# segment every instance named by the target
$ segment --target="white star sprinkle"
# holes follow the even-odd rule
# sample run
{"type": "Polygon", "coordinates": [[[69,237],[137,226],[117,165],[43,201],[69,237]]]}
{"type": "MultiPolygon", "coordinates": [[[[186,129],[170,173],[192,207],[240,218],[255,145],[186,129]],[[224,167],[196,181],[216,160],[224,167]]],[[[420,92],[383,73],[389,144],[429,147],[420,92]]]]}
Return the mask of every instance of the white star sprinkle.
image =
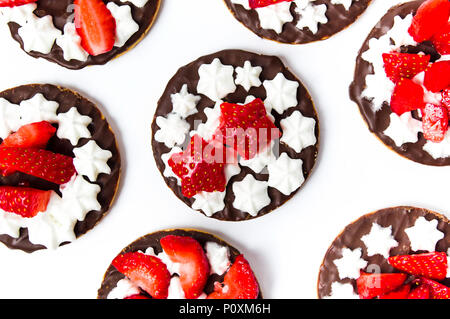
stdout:
{"type": "Polygon", "coordinates": [[[24,51],[29,52],[33,51],[45,54],[51,53],[50,52],[56,39],[61,35],[61,31],[55,28],[52,21],[52,16],[48,15],[41,18],[34,16],[28,20],[23,26],[18,29],[18,33],[23,41],[24,51]]]}
{"type": "Polygon", "coordinates": [[[344,284],[337,282],[333,282],[331,285],[331,292],[329,296],[324,297],[324,299],[359,299],[359,295],[355,294],[352,284],[348,283],[344,283],[344,284]]]}
{"type": "Polygon", "coordinates": [[[196,105],[200,101],[201,97],[189,93],[188,90],[187,84],[184,84],[179,92],[171,95],[171,100],[173,107],[173,112],[179,115],[183,118],[187,117],[198,112],[196,105]]]}
{"type": "Polygon", "coordinates": [[[297,6],[296,11],[300,16],[296,26],[300,29],[308,28],[312,33],[316,34],[318,30],[319,23],[324,24],[328,22],[328,18],[326,16],[327,7],[325,4],[319,5],[315,5],[309,4],[303,8],[297,6]]]}
{"type": "Polygon", "coordinates": [[[87,176],[92,182],[96,181],[98,174],[102,173],[109,174],[111,173],[111,169],[106,162],[112,157],[112,153],[108,150],[105,150],[99,147],[97,143],[93,140],[91,140],[84,145],[73,149],[73,152],[75,156],[73,163],[77,172],[82,175],[87,176]]]}
{"type": "Polygon", "coordinates": [[[30,19],[35,18],[33,12],[37,7],[37,3],[32,3],[28,4],[14,7],[0,7],[0,21],[6,23],[10,22],[14,22],[22,26],[30,19]]]}
{"type": "Polygon", "coordinates": [[[288,156],[287,153],[282,153],[278,159],[268,165],[269,178],[268,181],[268,186],[275,188],[285,195],[289,195],[301,186],[305,180],[302,169],[303,163],[302,159],[293,159],[288,156]]]}
{"type": "Polygon", "coordinates": [[[165,165],[165,168],[163,174],[166,178],[173,177],[178,180],[177,181],[178,185],[181,185],[181,179],[174,173],[172,169],[169,165],[168,162],[171,156],[176,153],[181,153],[182,151],[183,150],[179,147],[173,147],[169,152],[161,155],[161,158],[165,165]]]}
{"type": "Polygon", "coordinates": [[[288,22],[292,22],[294,18],[290,12],[291,2],[282,2],[261,8],[256,8],[256,13],[257,11],[259,17],[261,28],[271,30],[273,30],[278,33],[282,33],[283,28],[284,24],[288,22]]]}
{"type": "Polygon", "coordinates": [[[188,122],[187,122],[178,115],[170,112],[166,118],[162,116],[158,116],[156,119],[156,123],[160,128],[154,135],[156,141],[163,143],[168,147],[171,148],[177,145],[181,145],[185,141],[186,135],[189,131],[190,126],[188,122]]]}
{"type": "Polygon", "coordinates": [[[193,196],[195,200],[193,204],[192,203],[192,208],[196,210],[202,210],[205,214],[205,215],[209,217],[213,215],[213,214],[222,210],[225,208],[224,200],[226,192],[214,191],[216,192],[201,192],[193,196]]]}
{"type": "Polygon", "coordinates": [[[62,49],[63,53],[63,57],[66,61],[75,60],[82,61],[86,61],[89,55],[84,49],[81,45],[81,38],[78,34],[75,28],[75,23],[66,23],[63,34],[59,36],[56,40],[56,44],[62,49]]]}
{"type": "Polygon", "coordinates": [[[20,103],[21,126],[28,124],[42,121],[46,121],[54,123],[57,122],[57,116],[56,112],[59,106],[58,102],[52,101],[48,101],[40,92],[31,98],[32,99],[24,100],[20,103]]]}
{"type": "Polygon", "coordinates": [[[91,134],[87,127],[93,120],[88,116],[81,115],[75,107],[72,107],[69,111],[65,113],[61,113],[57,115],[59,126],[58,124],[57,137],[61,139],[68,139],[73,146],[77,145],[80,138],[90,138],[91,134]]]}
{"type": "Polygon", "coordinates": [[[297,91],[300,84],[296,81],[287,80],[283,73],[278,73],[273,80],[266,80],[262,83],[266,90],[267,96],[264,102],[266,104],[266,108],[274,109],[277,113],[281,114],[290,107],[294,107],[298,104],[297,97],[297,91]]]}
{"type": "Polygon", "coordinates": [[[372,256],[378,254],[382,255],[384,258],[388,258],[390,249],[398,246],[398,242],[393,238],[392,233],[392,226],[384,228],[378,224],[374,223],[369,234],[364,235],[361,239],[364,243],[367,249],[367,255],[372,256]]]}
{"type": "Polygon", "coordinates": [[[198,72],[200,78],[199,79],[197,87],[197,93],[203,94],[209,98],[214,101],[220,100],[229,94],[234,92],[236,89],[233,76],[234,71],[234,67],[230,65],[223,65],[219,59],[215,58],[211,64],[204,64],[199,67],[198,72]]]}
{"type": "Polygon", "coordinates": [[[267,182],[263,181],[259,181],[255,179],[252,175],[247,175],[242,181],[236,182],[232,185],[232,187],[235,197],[233,204],[234,207],[240,210],[248,213],[252,216],[256,216],[261,209],[270,204],[271,201],[268,195],[268,187],[267,182]]]}
{"type": "Polygon", "coordinates": [[[300,111],[295,111],[288,117],[280,121],[281,128],[283,133],[280,141],[286,144],[293,149],[299,154],[303,149],[316,144],[317,140],[315,135],[315,131],[316,121],[312,118],[304,117],[300,111]]]}
{"type": "Polygon", "coordinates": [[[406,143],[416,143],[418,140],[418,133],[422,131],[422,122],[417,120],[413,118],[411,112],[407,112],[399,116],[392,112],[390,115],[390,123],[387,129],[383,133],[392,139],[396,145],[399,147],[406,143]]]}
{"type": "Polygon", "coordinates": [[[16,131],[20,128],[21,124],[19,106],[11,103],[4,98],[0,98],[0,138],[4,139],[12,132],[16,131]]]}
{"type": "Polygon", "coordinates": [[[116,37],[114,46],[118,47],[122,47],[128,40],[131,36],[139,30],[139,26],[133,19],[131,12],[131,6],[125,5],[119,6],[113,2],[108,2],[107,7],[116,21],[116,37]]]}
{"type": "Polygon", "coordinates": [[[408,236],[411,243],[411,249],[414,251],[424,250],[430,252],[435,251],[437,242],[444,237],[444,233],[443,233],[437,229],[438,221],[435,219],[429,221],[422,216],[416,219],[415,225],[409,228],[405,229],[405,232],[408,236]]]}
{"type": "Polygon", "coordinates": [[[245,61],[244,66],[242,67],[237,67],[236,70],[237,75],[235,81],[235,85],[240,85],[247,91],[249,91],[251,87],[258,87],[262,84],[259,78],[262,71],[262,67],[258,66],[254,67],[252,66],[250,61],[245,61]]]}
{"type": "Polygon", "coordinates": [[[360,274],[360,270],[365,268],[367,266],[368,262],[362,259],[361,260],[362,252],[362,248],[357,248],[353,250],[346,248],[342,248],[342,257],[333,261],[337,268],[340,279],[348,278],[355,279],[359,278],[360,274]]]}

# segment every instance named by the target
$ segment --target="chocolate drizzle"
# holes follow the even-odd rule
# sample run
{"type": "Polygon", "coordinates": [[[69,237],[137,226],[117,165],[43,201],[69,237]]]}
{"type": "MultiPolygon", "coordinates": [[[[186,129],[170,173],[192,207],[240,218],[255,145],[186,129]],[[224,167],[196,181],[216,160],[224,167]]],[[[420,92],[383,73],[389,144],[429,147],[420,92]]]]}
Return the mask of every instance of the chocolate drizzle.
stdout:
{"type": "MultiPolygon", "coordinates": [[[[87,214],[85,220],[77,222],[74,229],[75,235],[78,237],[94,227],[108,211],[114,199],[118,186],[121,168],[121,164],[119,152],[114,134],[106,120],[96,106],[78,93],[65,88],[47,84],[43,85],[39,84],[31,84],[9,89],[0,93],[0,98],[4,98],[14,104],[19,104],[21,101],[30,99],[38,93],[42,93],[47,100],[59,103],[57,114],[66,112],[72,107],[76,107],[80,114],[88,116],[92,118],[92,122],[88,127],[92,137],[91,139],[82,138],[76,147],[80,147],[92,139],[102,148],[112,152],[112,156],[107,163],[111,169],[111,174],[100,173],[95,183],[102,187],[97,199],[102,208],[98,211],[92,211],[87,214]]],[[[0,176],[0,185],[16,186],[25,184],[34,188],[46,190],[52,190],[60,194],[58,185],[21,173],[16,173],[7,177],[0,176]]],[[[10,248],[15,249],[20,249],[27,252],[32,252],[46,247],[31,243],[28,238],[28,230],[22,227],[19,238],[14,238],[8,235],[0,235],[0,241],[10,248]]],[[[73,151],[74,147],[67,139],[58,139],[55,134],[50,140],[46,149],[69,156],[74,157],[73,151]]]]}

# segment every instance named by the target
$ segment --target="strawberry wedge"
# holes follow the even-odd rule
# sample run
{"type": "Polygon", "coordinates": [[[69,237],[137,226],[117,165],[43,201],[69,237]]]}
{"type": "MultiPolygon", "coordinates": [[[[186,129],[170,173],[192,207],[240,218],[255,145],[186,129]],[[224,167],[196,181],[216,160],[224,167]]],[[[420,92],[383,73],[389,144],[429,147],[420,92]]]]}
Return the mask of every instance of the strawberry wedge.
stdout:
{"type": "Polygon", "coordinates": [[[290,2],[294,0],[249,0],[249,5],[251,9],[262,8],[260,7],[265,7],[279,3],[284,2],[290,2]]]}
{"type": "Polygon", "coordinates": [[[7,186],[0,186],[0,208],[5,211],[10,213],[14,213],[22,217],[29,218],[36,216],[39,212],[43,212],[46,210],[52,191],[45,191],[31,188],[7,186]]]}
{"type": "Polygon", "coordinates": [[[404,272],[414,275],[428,277],[426,278],[441,280],[446,278],[447,272],[447,256],[445,252],[430,252],[432,253],[427,253],[411,255],[405,255],[393,256],[388,258],[388,262],[395,268],[404,272]]]}
{"type": "Polygon", "coordinates": [[[13,7],[20,6],[31,3],[37,2],[37,0],[0,0],[0,7],[13,7]]]}
{"type": "Polygon", "coordinates": [[[24,147],[45,148],[50,138],[55,134],[56,130],[50,123],[45,121],[40,121],[42,122],[38,122],[25,125],[19,128],[18,131],[8,136],[0,145],[0,147],[24,147]]]}

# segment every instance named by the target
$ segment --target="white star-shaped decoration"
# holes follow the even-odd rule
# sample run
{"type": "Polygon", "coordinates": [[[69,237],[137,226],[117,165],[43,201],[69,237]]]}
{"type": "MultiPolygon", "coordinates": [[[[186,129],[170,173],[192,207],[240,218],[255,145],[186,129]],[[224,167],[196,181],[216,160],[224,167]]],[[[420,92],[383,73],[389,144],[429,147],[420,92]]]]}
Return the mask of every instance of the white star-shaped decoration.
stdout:
{"type": "Polygon", "coordinates": [[[255,9],[258,14],[261,28],[270,30],[274,30],[277,33],[282,33],[283,28],[284,24],[288,22],[292,22],[294,18],[290,12],[291,2],[282,2],[264,7],[255,9]]]}
{"type": "Polygon", "coordinates": [[[78,144],[80,138],[90,138],[91,134],[87,127],[93,121],[89,116],[81,115],[75,107],[71,107],[68,112],[64,113],[59,113],[57,116],[59,125],[56,133],[58,138],[63,139],[68,139],[74,146],[78,144]]]}
{"type": "Polygon", "coordinates": [[[236,68],[236,74],[235,84],[240,85],[247,91],[249,91],[251,87],[258,87],[262,84],[259,78],[262,71],[262,67],[258,66],[253,67],[250,61],[245,61],[244,66],[236,68]]]}
{"type": "Polygon", "coordinates": [[[256,180],[252,175],[248,175],[241,181],[233,183],[232,187],[235,197],[233,204],[235,208],[248,213],[252,216],[256,216],[260,210],[270,204],[271,200],[268,194],[268,186],[267,182],[263,181],[256,180]]]}
{"type": "Polygon", "coordinates": [[[215,58],[211,64],[203,64],[198,68],[199,80],[197,86],[197,93],[203,94],[209,98],[214,101],[220,100],[229,94],[234,92],[236,89],[233,76],[234,71],[234,67],[230,65],[223,65],[219,59],[215,58]]]}
{"type": "Polygon", "coordinates": [[[22,26],[30,19],[34,18],[34,11],[37,7],[37,3],[31,3],[19,6],[11,7],[0,7],[0,21],[6,23],[10,22],[14,22],[22,26]]]}
{"type": "Polygon", "coordinates": [[[156,119],[156,123],[160,128],[154,135],[156,141],[163,143],[169,148],[172,148],[176,145],[181,145],[185,141],[186,135],[189,131],[190,127],[189,123],[183,119],[178,115],[174,113],[170,113],[167,117],[159,116],[156,119]]]}
{"type": "Polygon", "coordinates": [[[258,153],[257,155],[250,159],[246,160],[245,158],[241,157],[239,161],[240,165],[246,166],[253,170],[256,173],[261,173],[263,169],[276,160],[276,158],[274,154],[273,149],[274,142],[272,141],[270,145],[263,150],[258,153]]]}
{"type": "Polygon", "coordinates": [[[32,99],[24,100],[20,103],[21,126],[28,124],[42,121],[46,121],[54,123],[57,122],[57,116],[56,112],[59,106],[58,102],[47,100],[40,92],[31,98],[32,99]]]}
{"type": "Polygon", "coordinates": [[[112,153],[108,150],[105,150],[98,146],[98,144],[93,140],[91,140],[84,145],[73,149],[73,152],[75,156],[73,163],[78,174],[84,175],[88,177],[92,182],[96,181],[98,174],[102,173],[109,174],[111,173],[111,169],[106,162],[112,157],[112,153]]]}
{"type": "Polygon", "coordinates": [[[205,108],[203,112],[204,112],[208,120],[204,123],[200,123],[195,130],[190,133],[191,136],[197,135],[201,136],[205,140],[211,140],[218,127],[220,123],[220,119],[221,113],[220,106],[224,101],[220,100],[215,103],[214,107],[209,107],[205,108]]]}
{"type": "Polygon", "coordinates": [[[124,3],[125,2],[130,2],[135,6],[141,8],[143,8],[149,0],[119,0],[124,3]]]}
{"type": "Polygon", "coordinates": [[[398,15],[394,17],[394,24],[389,32],[389,36],[395,44],[396,50],[402,46],[411,45],[417,45],[417,43],[409,33],[408,30],[412,24],[413,18],[413,14],[409,14],[404,18],[402,18],[398,15]]]}
{"type": "Polygon", "coordinates": [[[192,205],[192,208],[196,210],[202,210],[205,214],[205,215],[209,217],[213,215],[213,214],[222,210],[225,208],[224,200],[226,192],[214,191],[216,192],[200,192],[193,196],[195,200],[192,205]]]}
{"type": "Polygon", "coordinates": [[[173,112],[179,115],[183,118],[187,117],[198,112],[198,110],[196,107],[197,103],[200,101],[201,97],[192,94],[188,92],[187,84],[184,84],[179,92],[171,95],[171,100],[173,107],[173,112]]]}
{"type": "Polygon", "coordinates": [[[282,136],[280,140],[281,142],[286,144],[293,149],[299,154],[303,149],[316,144],[317,139],[315,135],[315,130],[316,122],[313,118],[305,117],[302,115],[300,111],[295,111],[288,117],[280,121],[280,125],[282,129],[282,136]]]}
{"type": "Polygon", "coordinates": [[[296,26],[299,30],[300,29],[308,28],[312,33],[316,34],[318,30],[319,23],[324,24],[328,22],[328,18],[326,16],[327,7],[325,4],[317,5],[308,4],[306,7],[302,8],[297,6],[295,10],[300,16],[296,26]]]}
{"type": "Polygon", "coordinates": [[[436,143],[437,142],[428,141],[428,139],[423,147],[424,150],[428,153],[435,159],[441,158],[445,158],[450,156],[450,131],[447,131],[443,140],[443,141],[436,143]]]}
{"type": "Polygon", "coordinates": [[[409,228],[405,229],[405,233],[407,234],[411,244],[411,250],[416,251],[423,250],[431,252],[435,251],[437,242],[443,238],[444,238],[444,233],[437,229],[438,220],[434,219],[430,221],[421,216],[415,222],[414,226],[409,228]]]}
{"type": "Polygon", "coordinates": [[[353,0],[331,0],[331,3],[335,5],[338,4],[339,4],[343,5],[346,10],[348,11],[350,8],[353,2],[353,0]]]}
{"type": "Polygon", "coordinates": [[[167,153],[161,155],[161,158],[165,166],[165,168],[163,172],[163,175],[168,178],[171,177],[175,177],[173,178],[177,179],[178,185],[181,185],[181,179],[174,173],[172,169],[169,165],[168,162],[171,156],[176,153],[181,153],[182,151],[182,149],[181,148],[176,146],[177,147],[174,147],[167,153]]]}
{"type": "Polygon", "coordinates": [[[329,296],[324,297],[324,299],[359,299],[359,297],[354,291],[353,285],[349,283],[345,283],[343,284],[339,282],[333,282],[331,285],[331,292],[329,296]]]}
{"type": "Polygon", "coordinates": [[[249,0],[231,0],[231,3],[241,5],[245,8],[243,9],[249,10],[251,9],[249,4],[249,0]]]}
{"type": "Polygon", "coordinates": [[[27,20],[27,21],[23,26],[18,29],[18,33],[22,40],[24,49],[27,52],[35,51],[44,54],[48,54],[51,50],[56,39],[61,35],[61,31],[54,27],[52,19],[52,16],[48,15],[41,18],[39,18],[36,16],[27,20]]]}
{"type": "Polygon", "coordinates": [[[422,122],[417,120],[413,118],[411,112],[407,112],[399,116],[395,113],[392,112],[390,115],[390,123],[387,129],[383,133],[392,139],[396,145],[399,147],[406,143],[416,143],[418,140],[418,133],[422,131],[422,122]]]}
{"type": "Polygon", "coordinates": [[[376,223],[373,223],[370,233],[365,235],[360,238],[364,243],[367,249],[367,255],[372,256],[378,254],[382,255],[384,258],[388,258],[390,249],[398,246],[398,242],[393,238],[392,233],[392,226],[386,227],[385,228],[376,223]]]}
{"type": "Polygon", "coordinates": [[[0,98],[0,138],[4,139],[12,132],[16,131],[20,128],[21,124],[21,119],[20,114],[19,105],[13,104],[4,98],[0,98]]]}
{"type": "Polygon", "coordinates": [[[63,53],[63,57],[66,61],[75,60],[82,61],[86,61],[89,55],[84,49],[81,45],[81,38],[78,34],[75,28],[75,24],[68,22],[64,27],[63,34],[59,36],[56,40],[56,44],[62,49],[63,53]]]}
{"type": "Polygon", "coordinates": [[[362,254],[362,249],[357,247],[354,251],[348,248],[342,248],[342,257],[333,261],[337,268],[340,279],[348,278],[355,279],[359,278],[360,274],[360,270],[365,268],[367,265],[369,263],[361,258],[362,254]]]}
{"type": "Polygon", "coordinates": [[[300,84],[296,81],[287,80],[283,73],[278,73],[273,80],[264,80],[263,85],[267,94],[267,96],[264,102],[266,104],[266,108],[274,109],[277,113],[281,114],[290,107],[294,107],[298,104],[297,97],[297,91],[300,84]]]}
{"type": "Polygon", "coordinates": [[[287,153],[282,153],[278,159],[268,165],[269,178],[268,181],[268,186],[275,188],[285,195],[289,195],[301,186],[305,180],[302,167],[304,162],[300,159],[293,159],[288,156],[287,153]]]}
{"type": "Polygon", "coordinates": [[[125,5],[119,6],[113,2],[108,2],[107,7],[116,21],[116,35],[115,42],[114,46],[118,47],[122,47],[128,40],[134,34],[139,30],[139,26],[133,19],[131,12],[131,6],[125,5]]]}

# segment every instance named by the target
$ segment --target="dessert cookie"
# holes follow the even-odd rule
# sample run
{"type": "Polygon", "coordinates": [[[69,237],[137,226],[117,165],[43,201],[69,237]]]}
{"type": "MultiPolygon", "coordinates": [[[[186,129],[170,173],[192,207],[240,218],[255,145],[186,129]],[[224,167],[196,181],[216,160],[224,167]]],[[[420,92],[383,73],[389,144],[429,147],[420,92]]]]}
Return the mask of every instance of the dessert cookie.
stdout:
{"type": "Polygon", "coordinates": [[[7,23],[13,37],[25,52],[36,58],[41,57],[70,69],[80,69],[88,65],[97,65],[104,64],[135,46],[145,35],[153,24],[159,8],[161,0],[105,0],[61,0],[57,1],[49,0],[8,0],[2,5],[3,0],[0,3],[0,22],[7,23]],[[8,3],[13,6],[8,8],[8,3]]]}
{"type": "Polygon", "coordinates": [[[350,98],[356,102],[362,115],[370,130],[387,146],[402,156],[422,164],[439,166],[450,165],[450,133],[448,133],[448,109],[450,102],[448,97],[450,92],[449,31],[450,2],[443,0],[415,0],[391,8],[370,33],[364,43],[357,58],[354,80],[350,87],[350,98]]]}
{"type": "Polygon", "coordinates": [[[0,241],[10,248],[31,252],[46,248],[54,249],[61,245],[72,241],[95,226],[108,211],[113,201],[117,190],[121,166],[119,152],[114,134],[105,118],[94,104],[79,94],[68,89],[51,85],[32,84],[13,88],[0,93],[0,194],[0,241]]]}
{"type": "Polygon", "coordinates": [[[297,44],[302,44],[326,39],[342,30],[350,25],[363,13],[372,0],[261,0],[224,0],[229,9],[238,21],[260,37],[284,43],[297,44]]]}
{"type": "Polygon", "coordinates": [[[208,233],[195,230],[179,229],[158,231],[140,238],[122,250],[108,269],[98,292],[98,299],[147,299],[151,298],[160,299],[251,299],[262,298],[258,283],[248,262],[239,251],[224,241],[208,233]]]}
{"type": "Polygon", "coordinates": [[[447,218],[434,212],[424,209],[412,207],[395,207],[380,210],[362,217],[345,228],[330,246],[321,265],[318,282],[318,298],[378,298],[391,299],[422,298],[427,299],[450,298],[450,271],[447,258],[450,253],[450,224],[447,218]]]}
{"type": "Polygon", "coordinates": [[[179,198],[192,208],[208,216],[222,220],[237,221],[253,218],[266,214],[281,205],[293,196],[309,176],[317,158],[319,128],[317,115],[311,98],[305,87],[283,64],[278,57],[260,55],[238,50],[225,50],[201,58],[181,68],[169,82],[158,104],[152,125],[152,147],[157,166],[167,184],[179,198]],[[203,154],[196,153],[196,145],[204,149],[203,154]],[[206,154],[210,150],[214,158],[211,162],[206,154]],[[183,153],[182,146],[188,146],[183,153]]]}

